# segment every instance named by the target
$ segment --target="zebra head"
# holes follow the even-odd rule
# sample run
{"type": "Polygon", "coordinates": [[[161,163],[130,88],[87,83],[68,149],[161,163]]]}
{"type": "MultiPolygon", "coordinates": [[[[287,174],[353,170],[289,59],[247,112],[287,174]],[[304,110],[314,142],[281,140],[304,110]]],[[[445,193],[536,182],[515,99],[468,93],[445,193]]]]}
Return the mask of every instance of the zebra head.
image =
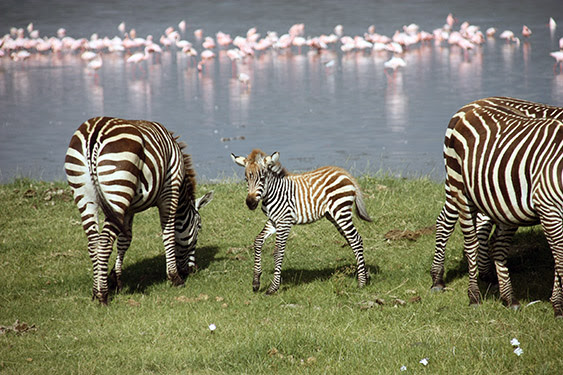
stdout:
{"type": "Polygon", "coordinates": [[[187,248],[190,252],[195,249],[197,242],[197,237],[198,233],[201,228],[201,217],[199,212],[201,208],[207,205],[213,198],[213,191],[210,191],[201,197],[196,199],[191,213],[188,213],[186,223],[186,228],[184,232],[186,234],[187,242],[187,248]]]}
{"type": "Polygon", "coordinates": [[[246,200],[246,203],[250,210],[255,210],[267,189],[268,178],[274,167],[276,166],[279,159],[279,153],[276,152],[271,155],[266,155],[260,150],[255,149],[247,158],[240,156],[230,155],[235,163],[245,168],[245,176],[248,186],[248,192],[246,200]]]}
{"type": "Polygon", "coordinates": [[[179,206],[177,212],[175,233],[177,256],[177,264],[181,272],[184,276],[188,274],[190,269],[195,267],[195,249],[197,244],[198,234],[201,227],[201,217],[199,212],[201,208],[207,205],[213,199],[213,190],[194,200],[186,200],[186,203],[179,206]]]}

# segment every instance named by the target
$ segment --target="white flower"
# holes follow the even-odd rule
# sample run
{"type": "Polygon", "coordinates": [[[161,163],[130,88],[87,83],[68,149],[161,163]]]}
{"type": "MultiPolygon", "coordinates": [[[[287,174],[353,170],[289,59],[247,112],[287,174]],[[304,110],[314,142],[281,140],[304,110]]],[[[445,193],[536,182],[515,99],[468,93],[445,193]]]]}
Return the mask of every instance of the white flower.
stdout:
{"type": "Polygon", "coordinates": [[[520,342],[517,340],[519,339],[513,338],[510,342],[513,347],[517,347],[520,346],[520,342]]]}
{"type": "Polygon", "coordinates": [[[208,327],[211,332],[215,331],[217,327],[216,326],[215,324],[210,324],[209,327],[208,327]]]}
{"type": "Polygon", "coordinates": [[[517,347],[514,351],[514,352],[517,356],[521,356],[523,353],[523,349],[519,347],[517,347]]]}
{"type": "Polygon", "coordinates": [[[403,366],[400,367],[400,371],[406,371],[407,369],[407,367],[403,365],[403,366]]]}
{"type": "Polygon", "coordinates": [[[419,363],[425,366],[427,366],[429,362],[428,363],[428,358],[424,358],[420,360],[419,363]]]}

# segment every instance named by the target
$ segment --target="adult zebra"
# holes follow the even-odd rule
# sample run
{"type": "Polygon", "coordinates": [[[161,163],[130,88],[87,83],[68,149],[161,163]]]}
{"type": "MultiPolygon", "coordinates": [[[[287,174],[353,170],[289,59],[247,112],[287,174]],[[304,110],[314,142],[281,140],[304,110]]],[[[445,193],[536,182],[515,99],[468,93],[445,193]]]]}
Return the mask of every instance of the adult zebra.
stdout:
{"type": "MultiPolygon", "coordinates": [[[[563,119],[563,108],[509,97],[489,97],[474,101],[460,108],[450,121],[446,133],[444,145],[449,143],[452,132],[455,126],[463,117],[468,112],[476,108],[484,106],[489,107],[506,107],[521,115],[536,118],[546,118],[563,119]]],[[[480,278],[496,284],[497,277],[491,263],[489,252],[490,247],[494,251],[506,254],[512,237],[517,228],[506,228],[502,230],[498,225],[489,240],[493,224],[492,220],[482,213],[478,212],[476,222],[476,227],[479,246],[477,262],[480,278]]],[[[437,219],[436,244],[434,259],[431,269],[432,283],[432,290],[443,290],[445,283],[443,279],[445,250],[446,244],[453,230],[458,218],[458,212],[450,193],[449,179],[446,177],[445,189],[446,197],[445,203],[441,212],[437,219]]],[[[518,307],[518,301],[513,299],[510,304],[514,307],[518,307]]]]}
{"type": "MultiPolygon", "coordinates": [[[[447,178],[446,186],[447,195],[457,209],[461,228],[464,236],[464,248],[469,264],[469,284],[468,293],[471,303],[479,303],[480,296],[476,278],[477,270],[476,259],[478,243],[475,225],[476,213],[480,211],[492,219],[510,238],[518,226],[541,224],[555,259],[555,276],[551,300],[556,316],[563,316],[563,209],[563,121],[551,118],[532,118],[515,109],[503,106],[478,106],[459,115],[458,122],[448,128],[444,149],[447,178]]],[[[495,249],[493,253],[498,274],[501,298],[507,305],[512,305],[514,300],[508,271],[505,267],[506,254],[495,249]]]]}
{"type": "Polygon", "coordinates": [[[72,136],[66,155],[65,168],[68,182],[81,215],[82,225],[88,239],[88,251],[93,264],[93,298],[97,298],[102,304],[107,304],[108,294],[108,262],[116,237],[118,252],[114,269],[118,290],[121,286],[121,271],[124,255],[132,240],[132,224],[134,214],[154,206],[158,207],[163,235],[168,279],[175,285],[183,284],[184,278],[195,265],[194,253],[201,222],[199,210],[212,200],[212,191],[196,200],[194,195],[196,186],[195,173],[192,168],[190,156],[182,152],[185,144],[178,143],[171,133],[159,123],[140,120],[129,120],[107,117],[95,117],[84,122],[72,136]],[[98,211],[100,207],[106,217],[100,233],[98,211]]]}
{"type": "Polygon", "coordinates": [[[276,233],[274,258],[275,266],[273,280],[266,293],[273,294],[278,290],[281,283],[281,269],[286,243],[292,225],[311,223],[325,217],[334,224],[353,249],[357,263],[358,283],[361,288],[369,281],[363,254],[363,242],[352,221],[352,208],[355,201],[358,216],[368,222],[372,221],[366,210],[359,185],[351,175],[341,168],[329,166],[301,174],[290,174],[280,164],[278,151],[269,156],[255,148],[247,158],[230,154],[234,162],[245,168],[245,175],[248,185],[247,206],[253,211],[262,200],[262,209],[268,218],[266,225],[254,241],[254,267],[253,290],[258,291],[260,287],[261,265],[261,251],[264,241],[271,235],[276,233]]]}

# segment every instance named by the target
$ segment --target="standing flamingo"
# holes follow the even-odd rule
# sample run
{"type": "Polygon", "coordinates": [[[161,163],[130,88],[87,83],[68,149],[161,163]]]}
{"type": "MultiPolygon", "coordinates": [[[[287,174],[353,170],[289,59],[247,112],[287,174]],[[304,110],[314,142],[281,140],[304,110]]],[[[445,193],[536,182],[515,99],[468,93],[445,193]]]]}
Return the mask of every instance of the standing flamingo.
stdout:
{"type": "Polygon", "coordinates": [[[150,55],[148,48],[149,47],[145,47],[144,52],[137,52],[127,58],[126,62],[134,64],[139,66],[140,70],[144,72],[144,71],[143,67],[138,64],[143,61],[148,59],[150,55]]]}
{"type": "Polygon", "coordinates": [[[559,65],[559,73],[561,73],[563,69],[563,50],[559,50],[561,51],[551,52],[550,54],[556,61],[553,68],[555,74],[557,65],[559,65]]]}

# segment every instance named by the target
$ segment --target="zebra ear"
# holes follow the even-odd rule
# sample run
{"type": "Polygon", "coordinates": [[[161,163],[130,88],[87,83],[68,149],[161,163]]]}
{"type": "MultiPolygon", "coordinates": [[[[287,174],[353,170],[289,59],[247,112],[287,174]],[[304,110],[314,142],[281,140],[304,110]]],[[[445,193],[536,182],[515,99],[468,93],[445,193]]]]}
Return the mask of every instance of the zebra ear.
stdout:
{"type": "Polygon", "coordinates": [[[271,155],[271,159],[272,163],[277,163],[278,161],[280,156],[279,152],[275,151],[277,152],[275,152],[271,155]]]}
{"type": "Polygon", "coordinates": [[[236,156],[232,153],[231,152],[231,157],[234,162],[238,165],[244,167],[246,166],[246,158],[245,158],[241,156],[236,156]]]}
{"type": "Polygon", "coordinates": [[[198,211],[205,206],[210,203],[213,198],[213,191],[210,191],[201,197],[197,199],[196,198],[195,205],[197,211],[198,211]]]}
{"type": "Polygon", "coordinates": [[[279,159],[279,152],[275,152],[270,156],[266,156],[265,161],[266,166],[271,166],[275,164],[279,159]]]}

